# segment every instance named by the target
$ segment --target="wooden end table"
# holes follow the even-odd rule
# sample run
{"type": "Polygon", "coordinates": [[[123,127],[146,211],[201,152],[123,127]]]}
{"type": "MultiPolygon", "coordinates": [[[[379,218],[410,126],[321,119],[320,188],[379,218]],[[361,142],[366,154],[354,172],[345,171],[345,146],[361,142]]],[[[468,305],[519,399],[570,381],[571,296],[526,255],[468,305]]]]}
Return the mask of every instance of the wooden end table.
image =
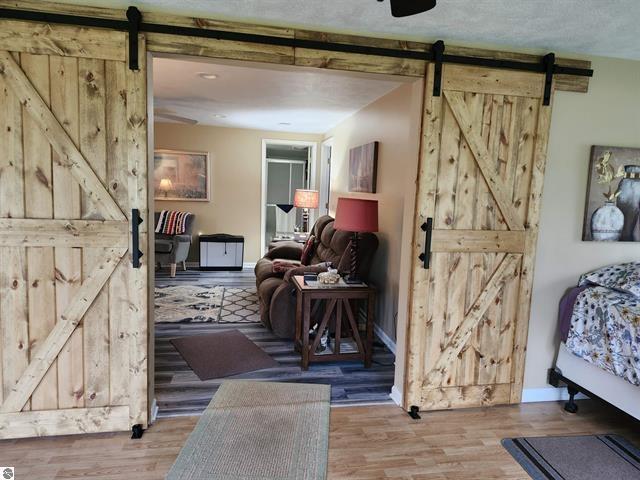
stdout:
{"type": "Polygon", "coordinates": [[[345,360],[359,360],[364,362],[365,368],[370,368],[372,363],[373,341],[373,327],[376,295],[375,288],[367,284],[328,286],[313,286],[305,285],[304,276],[294,276],[292,280],[296,291],[296,325],[295,342],[296,350],[301,352],[303,370],[308,370],[309,362],[321,362],[345,360]],[[367,302],[367,315],[364,331],[360,329],[357,319],[358,305],[362,300],[367,302]],[[332,328],[334,333],[333,343],[329,338],[327,350],[315,353],[321,338],[326,330],[332,328]],[[313,343],[310,338],[310,330],[314,316],[318,316],[318,327],[313,343]]]}

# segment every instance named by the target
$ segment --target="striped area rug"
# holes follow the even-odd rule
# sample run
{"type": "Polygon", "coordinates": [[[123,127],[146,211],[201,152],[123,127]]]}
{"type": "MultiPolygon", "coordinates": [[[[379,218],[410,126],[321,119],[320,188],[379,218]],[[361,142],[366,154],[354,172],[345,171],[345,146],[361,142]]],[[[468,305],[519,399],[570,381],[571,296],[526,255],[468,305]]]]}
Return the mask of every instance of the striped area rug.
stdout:
{"type": "Polygon", "coordinates": [[[328,452],[330,387],[325,385],[296,384],[243,381],[225,381],[197,424],[167,476],[166,480],[238,480],[242,479],[269,480],[320,480],[326,478],[328,452]]]}
{"type": "Polygon", "coordinates": [[[528,437],[506,439],[502,441],[503,446],[534,480],[601,480],[605,479],[627,480],[640,479],[640,451],[622,437],[615,435],[589,435],[587,436],[528,437]]]}

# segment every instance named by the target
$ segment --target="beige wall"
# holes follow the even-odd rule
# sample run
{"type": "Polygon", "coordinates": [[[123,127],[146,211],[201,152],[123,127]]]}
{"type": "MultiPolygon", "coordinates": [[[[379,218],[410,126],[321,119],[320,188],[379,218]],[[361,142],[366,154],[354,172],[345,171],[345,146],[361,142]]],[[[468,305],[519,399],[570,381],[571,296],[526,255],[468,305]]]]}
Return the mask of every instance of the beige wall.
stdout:
{"type": "Polygon", "coordinates": [[[396,320],[399,310],[407,307],[398,305],[399,284],[408,273],[408,263],[401,269],[403,229],[407,225],[403,218],[406,204],[413,208],[415,192],[413,188],[417,169],[422,91],[422,81],[415,81],[401,86],[353,115],[326,134],[325,138],[333,138],[331,181],[330,214],[334,215],[338,196],[355,196],[379,200],[379,234],[380,246],[375,258],[371,278],[379,290],[377,322],[391,339],[396,340],[396,320]],[[379,141],[377,185],[377,194],[348,194],[348,167],[349,149],[373,141],[379,141]]]}
{"type": "Polygon", "coordinates": [[[581,241],[590,149],[591,145],[602,145],[640,147],[640,62],[593,58],[593,67],[595,71],[588,95],[560,92],[556,95],[549,146],[549,161],[546,173],[542,205],[541,220],[526,364],[525,388],[547,387],[546,372],[552,365],[559,340],[557,333],[557,306],[563,291],[576,284],[580,274],[610,264],[640,259],[640,243],[602,243],[581,241]]]}
{"type": "MultiPolygon", "coordinates": [[[[227,233],[245,236],[245,262],[256,262],[260,257],[261,211],[262,139],[296,140],[318,142],[322,140],[322,135],[300,134],[205,126],[155,123],[155,148],[209,152],[211,167],[210,183],[211,202],[155,201],[155,211],[166,209],[189,211],[196,215],[194,233],[227,233]]],[[[193,243],[189,260],[198,261],[197,242],[193,243]]]]}

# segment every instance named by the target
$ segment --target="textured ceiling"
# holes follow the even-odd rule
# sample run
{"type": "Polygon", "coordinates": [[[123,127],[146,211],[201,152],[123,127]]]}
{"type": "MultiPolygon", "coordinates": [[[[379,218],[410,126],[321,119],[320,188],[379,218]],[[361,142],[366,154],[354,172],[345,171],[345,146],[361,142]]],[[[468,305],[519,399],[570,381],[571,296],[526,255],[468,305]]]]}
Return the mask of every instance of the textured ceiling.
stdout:
{"type": "MultiPolygon", "coordinates": [[[[315,69],[258,65],[250,66],[239,66],[236,62],[223,64],[194,59],[154,58],[153,80],[154,94],[154,107],[158,113],[181,116],[208,125],[278,131],[306,133],[325,133],[341,121],[402,84],[406,80],[378,75],[366,75],[315,69]],[[214,74],[218,77],[212,81],[201,78],[202,73],[214,74]]],[[[166,117],[156,115],[157,121],[167,121],[166,117]]]]}
{"type": "Polygon", "coordinates": [[[640,60],[640,0],[439,0],[435,10],[408,18],[392,18],[387,0],[380,2],[375,0],[126,0],[61,0],[67,3],[124,8],[132,3],[144,11],[159,11],[184,15],[193,15],[277,25],[312,28],[323,30],[431,41],[437,39],[454,42],[471,43],[566,53],[608,56],[640,60]]]}

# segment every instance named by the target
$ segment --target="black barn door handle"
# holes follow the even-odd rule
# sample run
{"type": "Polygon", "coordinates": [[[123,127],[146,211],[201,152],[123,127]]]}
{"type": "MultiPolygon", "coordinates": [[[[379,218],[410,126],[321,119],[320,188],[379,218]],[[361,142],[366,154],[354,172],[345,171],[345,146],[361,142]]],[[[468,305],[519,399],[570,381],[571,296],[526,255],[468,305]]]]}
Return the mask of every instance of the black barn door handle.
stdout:
{"type": "Polygon", "coordinates": [[[142,222],[143,224],[143,219],[141,218],[139,209],[132,209],[131,221],[132,235],[132,266],[137,269],[141,267],[140,259],[143,255],[139,248],[139,227],[142,222]]]}
{"type": "Polygon", "coordinates": [[[423,262],[423,269],[430,269],[431,251],[432,234],[433,226],[433,218],[427,218],[426,222],[421,225],[421,230],[425,232],[424,252],[419,255],[419,259],[423,262]]]}

